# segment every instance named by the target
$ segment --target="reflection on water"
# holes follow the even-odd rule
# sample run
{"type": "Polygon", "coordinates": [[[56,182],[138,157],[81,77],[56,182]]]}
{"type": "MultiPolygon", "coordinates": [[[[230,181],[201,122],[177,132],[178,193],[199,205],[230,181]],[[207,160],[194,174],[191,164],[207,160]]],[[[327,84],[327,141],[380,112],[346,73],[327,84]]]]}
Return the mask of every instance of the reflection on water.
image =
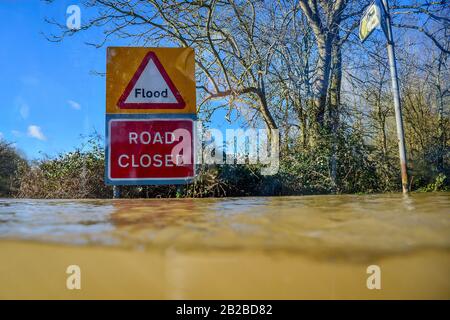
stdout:
{"type": "Polygon", "coordinates": [[[409,197],[400,195],[318,196],[266,198],[151,200],[26,200],[2,199],[0,203],[0,298],[57,298],[207,299],[308,299],[321,298],[363,299],[450,298],[450,193],[414,194],[409,197]],[[65,289],[67,265],[78,264],[82,270],[82,289],[77,292],[65,289]],[[367,265],[378,264],[382,271],[382,290],[367,290],[367,265]]]}
{"type": "Polygon", "coordinates": [[[271,198],[199,199],[107,200],[28,200],[0,199],[0,237],[4,239],[22,239],[72,244],[117,246],[127,248],[164,250],[168,249],[185,250],[256,250],[297,253],[305,253],[319,257],[363,259],[409,252],[424,249],[450,249],[450,193],[437,193],[433,194],[414,194],[407,197],[397,194],[392,195],[275,197],[271,198]]]}

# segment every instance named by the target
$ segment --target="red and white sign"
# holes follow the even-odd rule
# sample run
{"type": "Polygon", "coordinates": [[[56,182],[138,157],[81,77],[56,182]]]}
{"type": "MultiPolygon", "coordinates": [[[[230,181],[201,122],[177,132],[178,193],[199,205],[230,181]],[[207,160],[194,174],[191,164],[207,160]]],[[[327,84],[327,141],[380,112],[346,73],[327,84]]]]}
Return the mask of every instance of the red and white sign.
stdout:
{"type": "Polygon", "coordinates": [[[194,121],[190,119],[109,119],[108,128],[109,143],[107,153],[107,179],[113,182],[117,180],[139,184],[143,181],[150,182],[155,182],[168,180],[193,178],[195,174],[194,159],[194,121]]]}
{"type": "Polygon", "coordinates": [[[118,107],[121,109],[184,109],[185,103],[180,93],[171,80],[163,66],[154,52],[150,51],[146,55],[118,101],[118,107]]]}

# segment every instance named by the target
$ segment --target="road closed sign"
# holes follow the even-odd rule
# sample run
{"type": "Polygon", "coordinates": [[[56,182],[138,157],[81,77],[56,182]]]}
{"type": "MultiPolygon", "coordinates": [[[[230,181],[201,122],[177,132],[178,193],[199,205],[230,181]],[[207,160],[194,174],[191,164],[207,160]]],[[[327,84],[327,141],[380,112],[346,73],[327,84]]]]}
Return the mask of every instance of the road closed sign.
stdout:
{"type": "Polygon", "coordinates": [[[106,179],[108,184],[119,184],[123,185],[130,184],[177,184],[190,182],[195,175],[194,146],[194,120],[186,118],[154,118],[142,119],[113,117],[108,120],[107,127],[107,140],[106,159],[107,175],[106,179]]]}
{"type": "Polygon", "coordinates": [[[196,100],[194,52],[191,48],[151,48],[119,47],[108,47],[107,52],[106,107],[106,114],[160,114],[169,113],[178,114],[182,113],[191,114],[196,114],[196,100]]]}

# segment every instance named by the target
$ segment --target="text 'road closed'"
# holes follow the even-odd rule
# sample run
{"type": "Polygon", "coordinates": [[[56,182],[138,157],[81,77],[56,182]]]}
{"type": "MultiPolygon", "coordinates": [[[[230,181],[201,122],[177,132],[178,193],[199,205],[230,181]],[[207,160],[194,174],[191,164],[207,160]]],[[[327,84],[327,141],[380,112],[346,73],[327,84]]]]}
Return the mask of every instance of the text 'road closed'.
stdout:
{"type": "Polygon", "coordinates": [[[135,119],[111,119],[109,123],[109,134],[110,144],[108,152],[109,165],[108,178],[112,180],[117,179],[129,179],[133,180],[146,179],[170,179],[194,177],[193,121],[189,119],[135,119]]]}

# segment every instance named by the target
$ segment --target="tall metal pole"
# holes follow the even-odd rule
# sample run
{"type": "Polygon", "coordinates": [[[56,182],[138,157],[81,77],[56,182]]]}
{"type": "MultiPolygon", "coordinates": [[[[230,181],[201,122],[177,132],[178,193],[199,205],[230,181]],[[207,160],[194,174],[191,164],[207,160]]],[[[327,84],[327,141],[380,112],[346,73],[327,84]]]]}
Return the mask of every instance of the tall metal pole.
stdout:
{"type": "Polygon", "coordinates": [[[385,12],[386,22],[386,29],[388,58],[389,60],[393,94],[398,141],[401,169],[401,173],[403,193],[408,193],[409,189],[408,182],[407,161],[403,125],[401,105],[396,62],[394,47],[394,40],[392,32],[391,20],[389,8],[388,0],[382,0],[385,12]]]}

